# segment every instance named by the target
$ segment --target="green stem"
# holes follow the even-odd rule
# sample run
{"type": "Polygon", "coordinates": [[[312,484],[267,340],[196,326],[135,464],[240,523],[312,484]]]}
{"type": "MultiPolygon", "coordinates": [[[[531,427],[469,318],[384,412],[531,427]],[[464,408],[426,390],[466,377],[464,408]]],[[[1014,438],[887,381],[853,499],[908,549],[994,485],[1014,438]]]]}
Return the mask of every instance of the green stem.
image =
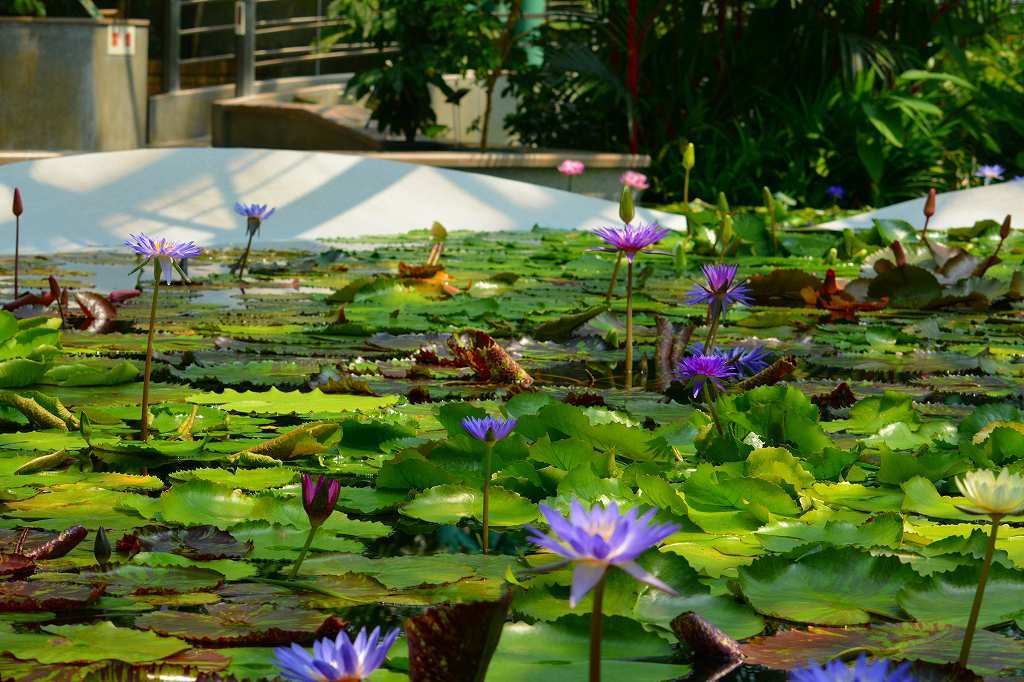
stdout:
{"type": "Polygon", "coordinates": [[[703,348],[703,353],[708,354],[712,353],[721,319],[721,310],[717,303],[712,303],[711,316],[709,323],[708,335],[705,340],[703,348]]]}
{"type": "Polygon", "coordinates": [[[632,389],[633,367],[633,261],[627,258],[627,287],[626,310],[626,342],[625,357],[625,386],[626,390],[632,389]]]}
{"type": "Polygon", "coordinates": [[[489,441],[485,443],[485,450],[483,466],[483,503],[482,526],[482,548],[483,554],[487,555],[489,548],[489,491],[491,475],[492,458],[494,443],[489,441]]]}
{"type": "Polygon", "coordinates": [[[310,530],[303,547],[298,558],[293,566],[290,576],[293,579],[297,577],[300,568],[310,548],[312,542],[319,526],[311,526],[310,530]]]}
{"type": "Polygon", "coordinates": [[[719,434],[722,435],[724,432],[718,417],[710,387],[710,380],[705,380],[702,388],[708,408],[714,423],[719,434]]]}
{"type": "Polygon", "coordinates": [[[611,277],[608,289],[606,295],[606,303],[610,303],[617,280],[618,275],[620,270],[623,257],[623,252],[620,251],[617,258],[611,277]]]}
{"type": "Polygon", "coordinates": [[[973,638],[976,628],[985,589],[995,549],[997,534],[1001,516],[992,515],[992,526],[988,544],[978,583],[964,637],[959,657],[959,665],[963,670],[967,668],[973,638]]]}
{"type": "Polygon", "coordinates": [[[254,234],[253,232],[250,232],[248,238],[247,245],[240,258],[238,266],[238,272],[237,276],[240,281],[243,278],[245,269],[249,255],[254,234]]]}
{"type": "Polygon", "coordinates": [[[589,682],[600,682],[601,676],[601,649],[603,610],[603,599],[606,577],[606,573],[599,581],[593,591],[593,606],[591,616],[590,651],[589,672],[589,682]]]}
{"type": "MultiPolygon", "coordinates": [[[[685,169],[684,180],[684,194],[683,198],[684,214],[688,216],[689,214],[689,195],[690,173],[690,169],[685,169]]],[[[688,219],[687,224],[687,233],[688,235],[692,234],[692,227],[688,219]]]]}
{"type": "Polygon", "coordinates": [[[573,182],[572,176],[567,176],[567,181],[568,187],[567,191],[572,192],[573,182]]]}
{"type": "Polygon", "coordinates": [[[142,441],[149,441],[149,392],[153,353],[153,347],[158,299],[159,285],[162,269],[159,260],[154,259],[154,278],[151,302],[144,372],[143,392],[142,396],[140,433],[142,441]]]}

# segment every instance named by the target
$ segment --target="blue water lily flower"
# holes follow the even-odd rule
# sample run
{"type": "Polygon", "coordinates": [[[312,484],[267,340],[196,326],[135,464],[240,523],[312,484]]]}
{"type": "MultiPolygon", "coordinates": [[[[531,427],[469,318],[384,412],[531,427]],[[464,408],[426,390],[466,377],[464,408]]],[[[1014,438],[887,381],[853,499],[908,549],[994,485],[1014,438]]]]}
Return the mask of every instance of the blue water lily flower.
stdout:
{"type": "Polygon", "coordinates": [[[146,258],[145,262],[135,269],[139,269],[152,260],[157,259],[160,263],[167,284],[171,284],[173,266],[175,262],[189,258],[198,257],[201,253],[201,249],[192,241],[180,243],[161,238],[155,239],[141,233],[137,235],[129,235],[129,239],[125,240],[124,245],[137,254],[146,258]]]}
{"type": "Polygon", "coordinates": [[[837,659],[821,666],[812,661],[807,667],[796,668],[789,673],[790,682],[914,682],[910,672],[910,663],[906,662],[897,666],[882,658],[869,663],[863,652],[852,667],[837,659]]]}
{"type": "Polygon", "coordinates": [[[517,424],[517,420],[513,418],[506,419],[488,416],[483,418],[469,417],[464,418],[461,422],[463,429],[471,436],[481,441],[499,441],[508,436],[517,424]]]}
{"type": "Polygon", "coordinates": [[[380,628],[376,627],[369,635],[363,627],[353,643],[344,631],[340,632],[335,640],[325,638],[314,643],[312,655],[297,644],[275,649],[275,654],[282,677],[293,682],[361,682],[382,665],[388,652],[398,636],[399,631],[396,627],[380,639],[380,628]]]}
{"type": "Polygon", "coordinates": [[[975,173],[975,177],[983,179],[985,185],[994,180],[1001,180],[1006,169],[1000,165],[996,164],[980,166],[975,173]]]}
{"type": "Polygon", "coordinates": [[[653,508],[639,518],[636,508],[622,514],[614,502],[605,507],[595,504],[588,513],[574,498],[568,519],[544,504],[538,506],[550,526],[551,534],[545,534],[527,524],[531,542],[556,554],[574,564],[569,606],[574,609],[578,602],[599,583],[610,567],[618,567],[640,581],[669,594],[676,594],[672,588],[643,569],[635,560],[643,553],[680,529],[677,525],[651,523],[657,511],[653,508]]]}

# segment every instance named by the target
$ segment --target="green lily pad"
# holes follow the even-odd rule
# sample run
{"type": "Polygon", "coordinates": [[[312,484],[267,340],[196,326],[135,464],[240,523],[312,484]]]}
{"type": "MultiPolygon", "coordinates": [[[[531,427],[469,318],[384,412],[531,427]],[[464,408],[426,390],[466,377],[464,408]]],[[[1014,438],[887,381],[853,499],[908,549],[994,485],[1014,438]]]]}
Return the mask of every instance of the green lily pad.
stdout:
{"type": "MultiPolygon", "coordinates": [[[[465,518],[482,519],[483,507],[483,498],[482,491],[459,485],[442,485],[428,489],[400,508],[401,514],[438,524],[454,524],[465,518]]],[[[491,526],[513,526],[528,523],[537,518],[539,511],[535,504],[515,493],[496,486],[491,486],[489,504],[490,519],[491,526]]]]}
{"type": "Polygon", "coordinates": [[[897,598],[903,588],[915,578],[914,571],[894,557],[873,556],[857,549],[824,547],[803,556],[765,556],[739,569],[739,583],[743,594],[759,613],[802,623],[834,625],[852,625],[869,622],[873,614],[899,619],[901,612],[897,598]]]}
{"type": "Polygon", "coordinates": [[[115,660],[131,663],[141,663],[158,660],[182,651],[188,648],[188,644],[182,640],[124,627],[118,627],[108,621],[102,621],[85,625],[49,625],[43,627],[43,634],[27,633],[16,633],[9,624],[0,623],[0,650],[23,660],[34,660],[44,664],[90,662],[105,660],[115,660]]]}

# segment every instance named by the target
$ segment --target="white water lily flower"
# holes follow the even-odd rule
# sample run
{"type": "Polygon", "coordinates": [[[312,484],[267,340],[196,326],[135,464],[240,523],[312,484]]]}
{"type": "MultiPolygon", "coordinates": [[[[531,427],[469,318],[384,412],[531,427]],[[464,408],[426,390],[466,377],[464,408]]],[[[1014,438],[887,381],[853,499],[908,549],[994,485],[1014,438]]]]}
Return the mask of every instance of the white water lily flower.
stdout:
{"type": "Polygon", "coordinates": [[[970,514],[993,516],[1002,516],[1018,514],[1024,511],[1024,476],[1012,474],[1004,467],[996,476],[992,471],[986,470],[971,471],[955,481],[960,492],[972,504],[968,505],[957,505],[958,509],[970,514]]]}
{"type": "Polygon", "coordinates": [[[765,447],[765,443],[759,435],[755,432],[751,432],[744,438],[743,443],[750,446],[755,449],[760,449],[765,447]]]}

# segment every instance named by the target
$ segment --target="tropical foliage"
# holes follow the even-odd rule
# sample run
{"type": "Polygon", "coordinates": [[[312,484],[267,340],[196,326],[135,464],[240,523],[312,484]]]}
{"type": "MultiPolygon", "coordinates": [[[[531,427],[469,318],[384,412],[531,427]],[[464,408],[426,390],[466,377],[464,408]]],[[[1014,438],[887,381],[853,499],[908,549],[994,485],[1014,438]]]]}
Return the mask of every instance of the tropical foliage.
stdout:
{"type": "Polygon", "coordinates": [[[683,186],[682,154],[688,141],[696,144],[700,155],[691,193],[709,200],[725,189],[735,200],[757,202],[765,184],[816,205],[830,203],[825,190],[836,185],[845,187],[847,205],[888,203],[917,195],[930,186],[949,189],[970,184],[979,165],[997,162],[1009,169],[1007,177],[1024,174],[1024,59],[1019,48],[1024,32],[1024,16],[1020,4],[1004,0],[880,0],[873,2],[701,2],[697,0],[640,0],[636,3],[592,0],[550,20],[541,35],[545,61],[539,66],[522,65],[510,79],[520,107],[508,121],[526,143],[562,148],[635,150],[654,156],[655,191],[664,199],[679,199],[683,186]]]}

